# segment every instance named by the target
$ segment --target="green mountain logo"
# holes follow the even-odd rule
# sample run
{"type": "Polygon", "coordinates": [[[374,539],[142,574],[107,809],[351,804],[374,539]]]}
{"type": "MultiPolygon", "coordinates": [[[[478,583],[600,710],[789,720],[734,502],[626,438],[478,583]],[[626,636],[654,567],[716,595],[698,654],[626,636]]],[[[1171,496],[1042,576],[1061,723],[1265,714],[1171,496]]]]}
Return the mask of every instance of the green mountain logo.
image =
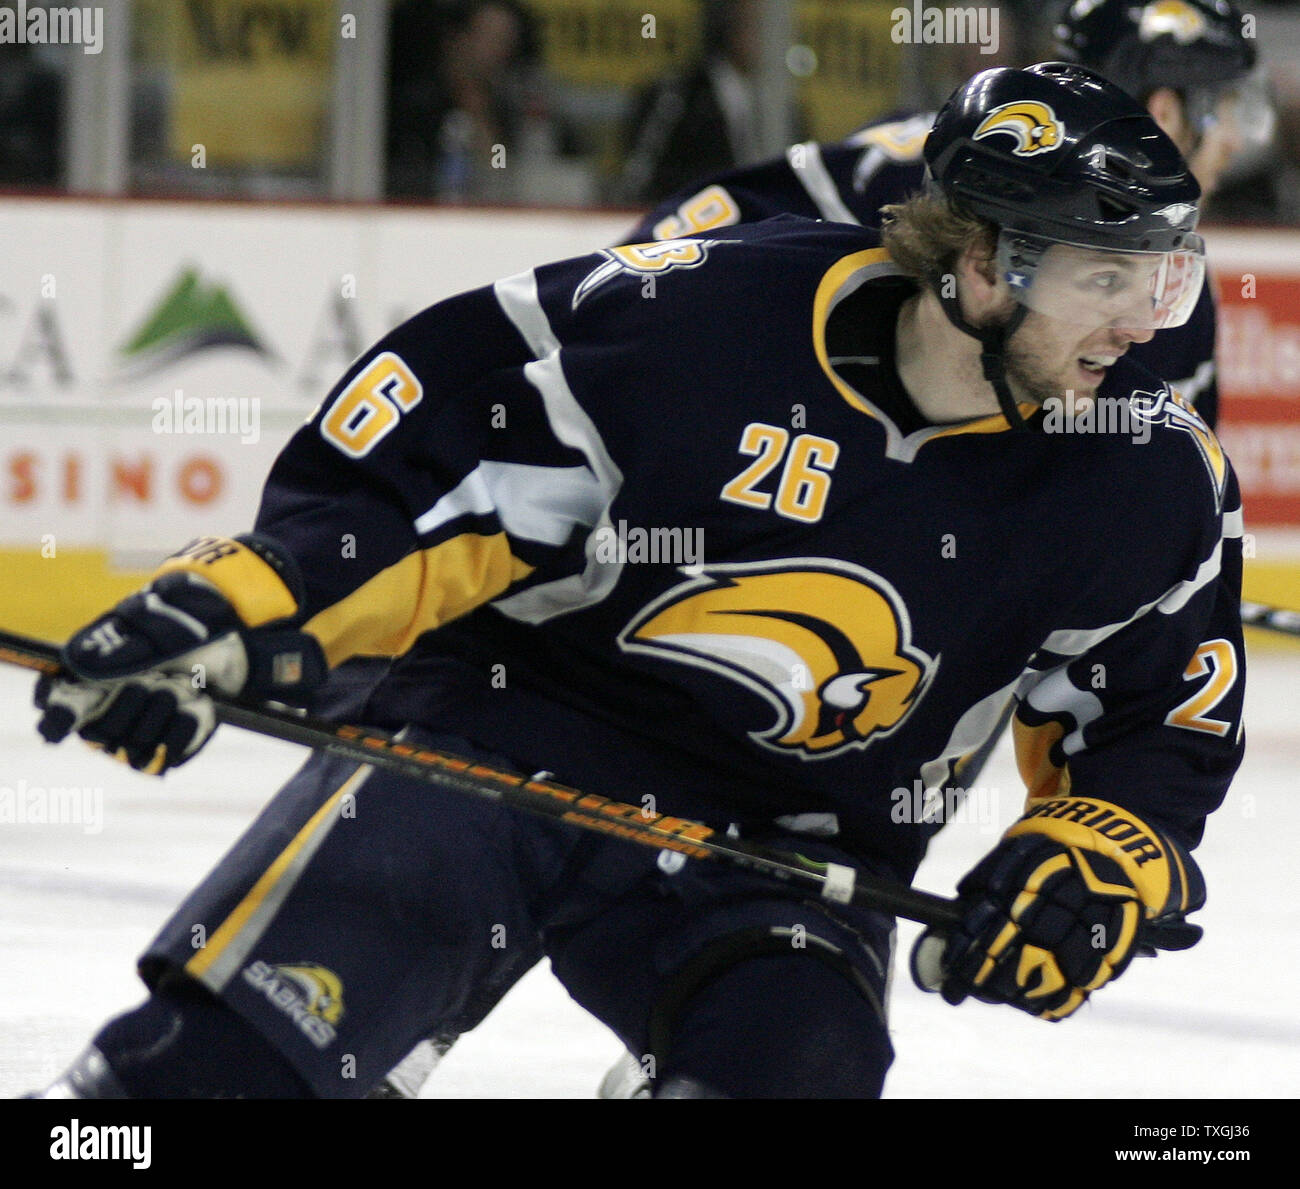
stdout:
{"type": "Polygon", "coordinates": [[[237,305],[223,286],[203,283],[196,268],[186,268],[177,281],[118,352],[122,371],[134,377],[154,372],[187,356],[215,347],[237,347],[250,350],[270,360],[275,356],[260,340],[237,305]]]}

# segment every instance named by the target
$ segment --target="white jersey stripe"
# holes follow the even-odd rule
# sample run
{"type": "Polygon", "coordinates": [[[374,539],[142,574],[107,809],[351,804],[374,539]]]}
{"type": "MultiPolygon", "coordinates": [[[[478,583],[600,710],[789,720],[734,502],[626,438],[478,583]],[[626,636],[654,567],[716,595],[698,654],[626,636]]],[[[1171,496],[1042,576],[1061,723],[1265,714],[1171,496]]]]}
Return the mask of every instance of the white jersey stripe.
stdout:
{"type": "MultiPolygon", "coordinates": [[[[941,754],[922,768],[922,778],[927,788],[940,786],[946,777],[948,761],[971,751],[986,738],[1008,696],[1013,695],[1044,714],[1069,713],[1078,727],[1061,742],[1067,755],[1083,750],[1083,728],[1103,714],[1103,706],[1094,693],[1075,687],[1066,674],[1067,666],[1077,657],[1154,610],[1173,615],[1182,609],[1197,592],[1216,580],[1221,568],[1222,545],[1220,541],[1192,579],[1177,584],[1159,598],[1138,609],[1131,619],[1094,629],[1061,630],[1050,634],[1042,649],[1071,659],[1042,673],[1027,669],[1017,681],[974,704],[960,719],[941,754]]],[[[1241,537],[1244,527],[1241,508],[1223,515],[1223,538],[1241,537]]]]}
{"type": "Polygon", "coordinates": [[[495,282],[493,287],[495,295],[502,309],[524,338],[537,360],[559,349],[560,344],[550,324],[549,319],[539,300],[535,272],[529,270],[495,282]]]}
{"type": "Polygon", "coordinates": [[[589,468],[582,466],[560,468],[485,460],[415,522],[416,531],[424,536],[461,515],[496,515],[507,532],[516,537],[558,546],[567,542],[575,525],[593,526],[598,520],[603,501],[598,482],[589,468]]]}
{"type": "Polygon", "coordinates": [[[1216,580],[1220,571],[1222,546],[1219,541],[1210,555],[1199,567],[1195,576],[1172,587],[1160,597],[1141,607],[1128,620],[1090,629],[1064,629],[1051,633],[1043,644],[1043,650],[1067,657],[1078,657],[1154,609],[1170,615],[1184,607],[1196,593],[1216,580]]]}
{"type": "Polygon", "coordinates": [[[825,165],[818,145],[814,141],[792,146],[787,151],[787,159],[796,177],[818,209],[824,219],[835,222],[860,225],[860,221],[852,213],[842,199],[835,183],[825,165]]]}
{"type": "MultiPolygon", "coordinates": [[[[554,616],[597,603],[607,596],[621,576],[622,562],[597,559],[596,534],[603,528],[612,530],[609,509],[624,481],[621,471],[609,455],[597,429],[572,392],[562,366],[559,341],[540,302],[535,273],[531,270],[497,282],[493,289],[501,308],[538,356],[524,367],[524,376],[540,393],[551,429],[558,441],[580,451],[587,459],[593,482],[579,494],[571,489],[568,500],[551,509],[552,520],[580,502],[585,517],[599,509],[585,544],[586,564],[583,573],[528,588],[520,592],[494,601],[492,605],[508,616],[528,623],[540,623],[554,616]]],[[[537,505],[532,506],[530,517],[538,517],[537,505]]],[[[550,491],[540,493],[548,499],[550,491]]]]}

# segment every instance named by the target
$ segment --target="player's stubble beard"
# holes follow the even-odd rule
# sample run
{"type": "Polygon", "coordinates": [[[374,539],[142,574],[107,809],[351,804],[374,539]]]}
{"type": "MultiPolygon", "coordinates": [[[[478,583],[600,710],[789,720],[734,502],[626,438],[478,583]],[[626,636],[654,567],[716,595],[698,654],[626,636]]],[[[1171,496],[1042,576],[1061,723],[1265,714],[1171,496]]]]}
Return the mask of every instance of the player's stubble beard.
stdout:
{"type": "MultiPolygon", "coordinates": [[[[1073,355],[1052,365],[1041,350],[1041,343],[1055,344],[1060,341],[1052,333],[1054,320],[1030,310],[1004,346],[1004,372],[1016,401],[1028,401],[1042,407],[1050,400],[1063,400],[1067,391],[1073,392],[1077,400],[1089,400],[1096,392],[1077,391],[1074,384],[1064,382],[1062,373],[1068,369],[1073,374],[1073,355]]],[[[1013,310],[997,320],[997,324],[1005,326],[1012,316],[1013,310]]]]}

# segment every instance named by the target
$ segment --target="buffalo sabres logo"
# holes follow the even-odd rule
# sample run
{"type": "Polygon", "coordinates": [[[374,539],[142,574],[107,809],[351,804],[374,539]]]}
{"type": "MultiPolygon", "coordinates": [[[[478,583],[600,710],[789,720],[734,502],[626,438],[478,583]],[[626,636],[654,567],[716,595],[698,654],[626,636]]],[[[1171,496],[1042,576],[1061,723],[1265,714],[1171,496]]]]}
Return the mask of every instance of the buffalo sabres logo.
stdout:
{"type": "Polygon", "coordinates": [[[343,1014],[342,985],[338,976],[325,967],[314,964],[291,965],[285,964],[274,967],[275,973],[283,980],[293,985],[300,992],[306,1011],[332,1024],[337,1024],[343,1014]]]}
{"type": "Polygon", "coordinates": [[[1143,8],[1139,22],[1139,38],[1143,41],[1150,41],[1162,35],[1171,35],[1178,44],[1187,45],[1201,37],[1206,28],[1204,15],[1182,0],[1158,0],[1143,8]]]}
{"type": "Polygon", "coordinates": [[[1061,143],[1062,127],[1051,107],[1039,101],[1018,101],[1000,105],[987,115],[971,137],[976,140],[999,133],[1008,134],[1016,140],[1016,147],[1011,151],[1018,156],[1029,156],[1057,149],[1061,143]]]}
{"type": "Polygon", "coordinates": [[[1183,431],[1191,437],[1209,473],[1216,496],[1216,507],[1221,509],[1226,483],[1227,467],[1226,456],[1216,436],[1192,405],[1177,391],[1166,387],[1155,393],[1136,391],[1130,400],[1136,418],[1153,424],[1159,424],[1183,431]]]}
{"type": "Polygon", "coordinates": [[[898,728],[920,699],[938,663],[910,644],[910,624],[904,603],[886,580],[858,566],[826,559],[785,559],[777,561],[703,567],[696,576],[666,593],[637,616],[618,637],[622,649],[686,663],[729,677],[765,698],[777,712],[776,724],[749,736],[765,748],[807,760],[828,758],[868,744],[898,728]]]}
{"type": "Polygon", "coordinates": [[[661,241],[603,249],[598,253],[604,260],[578,284],[572,299],[572,308],[576,310],[579,304],[598,288],[620,275],[648,277],[668,272],[674,269],[699,267],[707,260],[709,249],[720,243],[737,241],[689,239],[662,240],[661,241]]]}

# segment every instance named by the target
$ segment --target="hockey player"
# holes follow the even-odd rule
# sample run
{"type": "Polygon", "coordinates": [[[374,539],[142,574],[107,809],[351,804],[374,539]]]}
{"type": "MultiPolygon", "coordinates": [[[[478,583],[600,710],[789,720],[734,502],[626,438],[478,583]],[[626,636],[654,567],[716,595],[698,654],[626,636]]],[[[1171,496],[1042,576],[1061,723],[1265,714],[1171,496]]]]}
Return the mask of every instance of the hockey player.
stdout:
{"type": "MultiPolygon", "coordinates": [[[[1241,14],[1226,0],[1161,0],[1142,7],[1127,0],[1082,0],[1065,8],[1055,34],[1062,57],[1092,67],[1140,100],[1187,157],[1204,194],[1210,194],[1241,138],[1234,117],[1235,90],[1255,65],[1255,50],[1243,32],[1241,14]]],[[[870,125],[840,143],[792,145],[785,157],[696,182],[643,217],[625,240],[632,244],[699,234],[784,213],[879,228],[881,208],[924,188],[922,146],[936,115],[934,111],[870,125]]],[[[1207,283],[1189,321],[1131,346],[1132,357],[1159,376],[1175,376],[1174,385],[1211,426],[1216,425],[1218,398],[1214,359],[1216,321],[1212,288],[1207,283]]],[[[421,1043],[377,1093],[395,1097],[412,1097],[456,1038],[442,1035],[421,1043]]],[[[1002,732],[994,732],[980,755],[969,760],[964,778],[972,783],[1002,732]]],[[[622,1069],[638,1077],[641,1065],[634,1054],[622,1069]]]]}
{"type": "MultiPolygon", "coordinates": [[[[870,230],[791,219],[559,262],[438,304],[399,327],[356,362],[274,464],[253,534],[195,542],[166,562],[152,584],[71,638],[64,659],[76,678],[41,683],[42,734],[55,741],[74,731],[138,768],[158,772],[194,756],[213,730],[212,707],[191,677],[222,695],[292,700],[348,655],[384,651],[399,658],[370,701],[366,718],[410,738],[626,800],[653,796],[656,808],[908,882],[938,821],[896,818],[894,788],[943,787],[1013,694],[1030,810],[959,885],[963,924],[918,946],[914,975],[953,1004],[970,997],[1065,1019],[1139,954],[1193,945],[1204,885],[1191,854],[1241,759],[1240,505],[1230,467],[1204,421],[1124,352],[1191,313],[1203,273],[1195,183],[1173,145],[1134,101],[1084,69],[1051,64],[979,75],[942,109],[925,149],[937,190],[894,211],[882,248],[870,230]],[[638,555],[612,544],[657,527],[699,535],[688,557],[638,555]],[[1084,432],[1080,416],[1106,400],[1125,412],[1128,432],[1084,432]],[[339,560],[342,534],[355,534],[357,556],[339,560]]],[[[655,1056],[658,1096],[878,1096],[893,1055],[883,1009],[893,921],[877,911],[810,902],[799,892],[722,864],[661,864],[642,848],[448,796],[404,778],[315,755],[164,928],[140,962],[151,998],[107,1025],[52,1093],[136,1097],[361,1097],[422,1037],[461,1030],[543,954],[572,996],[637,1052],[655,1056]]]]}
{"type": "MultiPolygon", "coordinates": [[[[1256,64],[1254,44],[1244,33],[1241,13],[1227,0],[1156,0],[1144,6],[1128,0],[1080,0],[1065,7],[1054,34],[1062,58],[1091,67],[1140,100],[1188,160],[1205,197],[1211,194],[1242,139],[1235,114],[1237,92],[1256,64]]],[[[881,208],[923,190],[925,166],[921,150],[936,113],[927,112],[870,125],[841,142],[796,144],[781,158],[700,180],[646,214],[627,237],[628,244],[702,234],[784,213],[879,228],[881,208]]],[[[1218,394],[1214,357],[1216,319],[1212,285],[1206,284],[1189,321],[1131,346],[1130,357],[1172,383],[1212,428],[1217,424],[1218,394]]],[[[444,1036],[414,1052],[390,1088],[421,1084],[454,1038],[444,1036]]],[[[967,766],[966,779],[972,782],[988,756],[980,755],[967,766]]],[[[641,1063],[634,1057],[622,1067],[636,1077],[641,1063]]],[[[1000,733],[995,733],[984,752],[990,752],[1000,733]]]]}
{"type": "MultiPolygon", "coordinates": [[[[1226,166],[1241,146],[1244,133],[1236,118],[1238,93],[1257,62],[1253,41],[1244,35],[1242,15],[1228,0],[1155,0],[1143,6],[1130,0],[1076,0],[1064,10],[1055,32],[1060,57],[1092,68],[1141,101],[1187,159],[1205,197],[1212,195],[1226,166]]],[[[794,144],[785,157],[697,182],[689,189],[663,202],[637,224],[628,243],[697,234],[782,213],[878,227],[881,208],[920,190],[925,180],[922,147],[935,115],[931,111],[869,125],[841,142],[794,144]]],[[[1171,382],[1211,426],[1216,426],[1218,397],[1214,363],[1215,315],[1212,287],[1205,285],[1199,305],[1187,323],[1132,347],[1132,358],[1171,382]]]]}

